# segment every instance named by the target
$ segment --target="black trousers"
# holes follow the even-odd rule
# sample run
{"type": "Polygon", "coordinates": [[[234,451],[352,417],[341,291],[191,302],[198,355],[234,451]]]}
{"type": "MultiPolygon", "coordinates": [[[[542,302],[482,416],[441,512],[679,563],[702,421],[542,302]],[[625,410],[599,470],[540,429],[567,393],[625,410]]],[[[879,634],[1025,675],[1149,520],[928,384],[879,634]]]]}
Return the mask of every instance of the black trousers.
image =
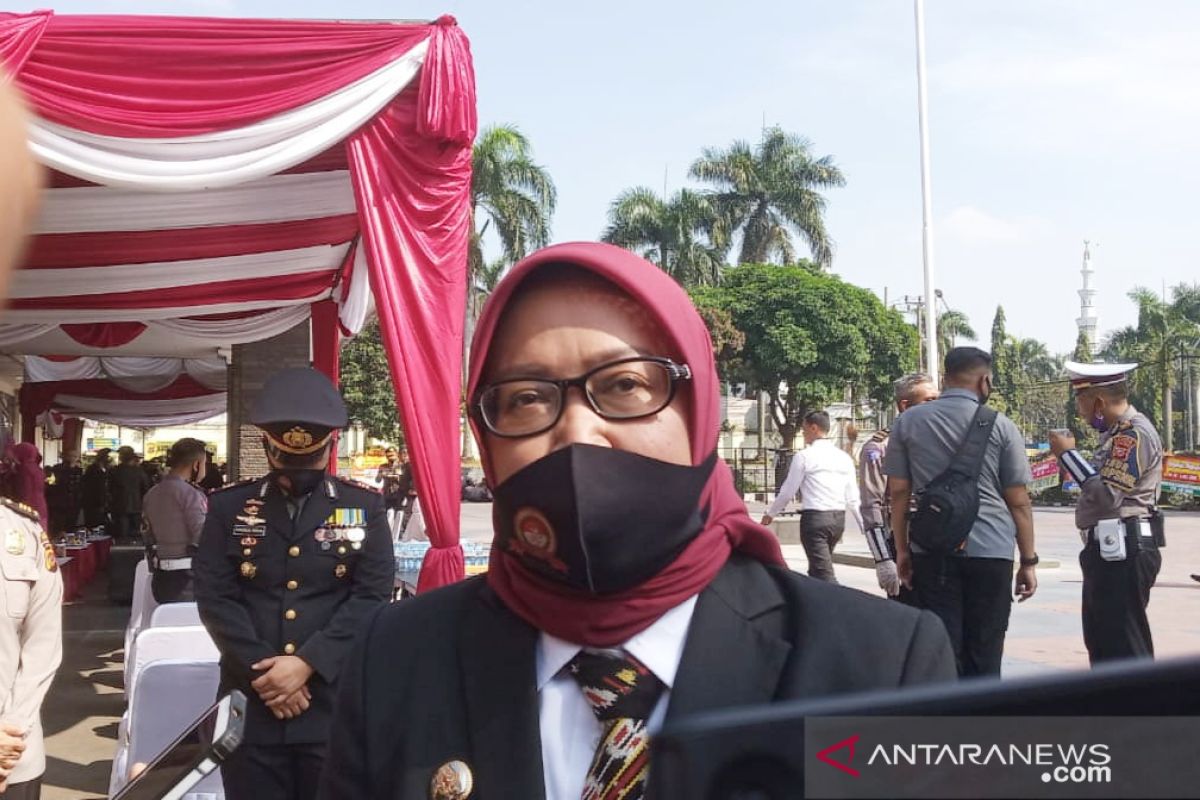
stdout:
{"type": "Polygon", "coordinates": [[[1161,567],[1161,555],[1156,546],[1141,550],[1122,561],[1107,561],[1102,558],[1098,544],[1092,539],[1080,554],[1080,564],[1083,572],[1082,617],[1084,639],[1091,663],[1128,657],[1153,657],[1153,642],[1146,611],[1151,590],[1161,567]]]}
{"type": "Polygon", "coordinates": [[[195,600],[193,589],[193,573],[191,569],[170,571],[156,570],[151,575],[151,588],[155,601],[160,604],[176,602],[191,602],[195,600]]]}
{"type": "Polygon", "coordinates": [[[845,526],[845,511],[836,511],[803,510],[801,514],[800,526],[801,542],[804,548],[808,563],[808,576],[836,584],[833,562],[833,551],[842,538],[845,526]]]}
{"type": "Polygon", "coordinates": [[[325,759],[326,744],[272,745],[255,745],[243,744],[221,768],[225,794],[229,800],[314,800],[317,794],[318,779],[325,759]]]}
{"type": "Polygon", "coordinates": [[[42,778],[39,777],[34,779],[14,784],[9,784],[6,790],[2,796],[5,800],[40,800],[41,794],[42,778]]]}
{"type": "Polygon", "coordinates": [[[1004,643],[1012,604],[1013,562],[1008,559],[937,556],[913,554],[913,590],[917,607],[933,611],[944,623],[952,643],[960,677],[1000,675],[1004,643]]]}

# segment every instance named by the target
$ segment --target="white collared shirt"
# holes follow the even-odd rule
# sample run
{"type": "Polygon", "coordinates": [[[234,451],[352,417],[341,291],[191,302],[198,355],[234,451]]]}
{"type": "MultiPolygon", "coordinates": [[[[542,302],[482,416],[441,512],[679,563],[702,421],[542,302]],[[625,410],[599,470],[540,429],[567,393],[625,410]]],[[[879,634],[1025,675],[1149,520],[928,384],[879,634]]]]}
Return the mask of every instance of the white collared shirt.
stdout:
{"type": "MultiPolygon", "coordinates": [[[[537,647],[537,683],[539,695],[539,719],[546,800],[578,800],[582,795],[587,773],[602,736],[603,730],[577,683],[565,667],[584,647],[541,632],[537,647]]],[[[661,729],[697,599],[693,596],[665,613],[652,625],[623,644],[620,648],[646,666],[666,686],[647,722],[648,729],[652,734],[661,729]]]]}
{"type": "Polygon", "coordinates": [[[774,517],[784,510],[791,499],[799,491],[803,510],[828,511],[849,511],[859,520],[860,495],[855,465],[851,456],[839,448],[830,439],[819,439],[793,456],[787,476],[767,514],[774,517]]]}

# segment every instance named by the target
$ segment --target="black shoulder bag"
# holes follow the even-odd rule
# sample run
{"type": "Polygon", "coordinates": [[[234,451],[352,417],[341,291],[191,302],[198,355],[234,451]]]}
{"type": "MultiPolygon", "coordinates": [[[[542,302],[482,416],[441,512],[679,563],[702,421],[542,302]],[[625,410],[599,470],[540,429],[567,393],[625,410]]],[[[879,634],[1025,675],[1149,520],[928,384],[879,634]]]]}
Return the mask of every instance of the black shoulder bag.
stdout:
{"type": "Polygon", "coordinates": [[[909,529],[910,539],[927,553],[935,555],[949,555],[963,548],[979,513],[979,480],[989,438],[997,418],[997,411],[981,404],[975,414],[962,444],[947,469],[932,480],[917,494],[915,511],[910,514],[909,529]]]}

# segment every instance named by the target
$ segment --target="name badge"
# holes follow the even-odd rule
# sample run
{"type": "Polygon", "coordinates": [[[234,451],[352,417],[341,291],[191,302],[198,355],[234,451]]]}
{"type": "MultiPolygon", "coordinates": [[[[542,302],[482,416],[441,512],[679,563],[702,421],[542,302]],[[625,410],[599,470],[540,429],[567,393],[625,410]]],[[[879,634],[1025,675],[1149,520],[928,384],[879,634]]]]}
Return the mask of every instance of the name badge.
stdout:
{"type": "Polygon", "coordinates": [[[266,525],[253,525],[239,524],[234,526],[232,535],[236,537],[243,538],[251,537],[257,539],[262,538],[266,536],[266,525]]]}

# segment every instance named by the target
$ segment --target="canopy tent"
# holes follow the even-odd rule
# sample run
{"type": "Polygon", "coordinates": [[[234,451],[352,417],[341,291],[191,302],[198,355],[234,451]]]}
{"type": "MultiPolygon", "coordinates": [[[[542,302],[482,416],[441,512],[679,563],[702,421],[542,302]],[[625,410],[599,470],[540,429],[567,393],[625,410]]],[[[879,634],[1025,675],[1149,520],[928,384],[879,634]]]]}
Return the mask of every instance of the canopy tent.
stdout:
{"type": "Polygon", "coordinates": [[[314,365],[336,378],[338,337],[356,333],[375,306],[432,542],[420,579],[422,589],[459,579],[463,572],[459,525],[459,395],[470,210],[470,147],[476,131],[474,79],[468,41],[450,17],[419,24],[54,15],[0,13],[0,59],[34,107],[30,149],[52,170],[31,253],[14,278],[0,330],[0,351],[25,354],[102,356],[96,362],[35,361],[33,371],[61,379],[29,383],[23,391],[22,412],[121,416],[122,404],[145,419],[200,412],[215,390],[184,367],[169,384],[163,372],[121,358],[133,356],[210,359],[235,344],[266,339],[312,317],[314,365]],[[142,370],[150,385],[122,385],[125,367],[142,370]]]}

